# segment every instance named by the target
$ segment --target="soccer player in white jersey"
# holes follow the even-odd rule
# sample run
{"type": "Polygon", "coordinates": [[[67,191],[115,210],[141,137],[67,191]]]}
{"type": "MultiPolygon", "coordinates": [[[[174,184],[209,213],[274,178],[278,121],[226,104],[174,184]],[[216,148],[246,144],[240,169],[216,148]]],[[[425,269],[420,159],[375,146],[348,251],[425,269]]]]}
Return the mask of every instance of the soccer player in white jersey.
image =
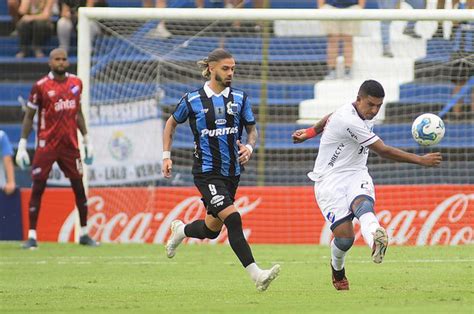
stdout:
{"type": "Polygon", "coordinates": [[[309,178],[315,182],[314,191],[318,205],[325,219],[330,223],[334,238],[331,243],[331,257],[332,279],[334,287],[338,290],[349,290],[349,283],[345,275],[344,261],[346,254],[353,244],[354,240],[354,233],[352,220],[355,216],[360,222],[362,235],[366,243],[372,250],[372,260],[376,263],[382,263],[390,239],[386,231],[379,223],[374,211],[375,194],[373,182],[366,165],[369,149],[384,158],[402,162],[412,163],[428,167],[440,165],[442,158],[440,152],[432,153],[421,156],[403,151],[387,145],[373,132],[374,120],[382,105],[385,94],[383,87],[378,81],[368,80],[361,85],[355,103],[344,105],[312,127],[295,131],[292,136],[294,143],[300,143],[323,132],[321,139],[319,151],[313,171],[308,174],[309,178]]]}

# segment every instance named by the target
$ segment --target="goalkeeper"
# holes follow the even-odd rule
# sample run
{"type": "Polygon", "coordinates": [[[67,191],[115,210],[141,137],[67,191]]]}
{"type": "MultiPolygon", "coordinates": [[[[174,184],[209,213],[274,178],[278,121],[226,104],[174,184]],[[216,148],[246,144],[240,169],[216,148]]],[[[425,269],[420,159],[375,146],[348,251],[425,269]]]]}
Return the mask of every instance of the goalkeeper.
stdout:
{"type": "Polygon", "coordinates": [[[60,47],[51,51],[49,58],[49,66],[51,71],[33,85],[26,108],[26,112],[23,120],[21,138],[19,142],[16,157],[16,162],[23,170],[31,163],[26,149],[27,139],[32,127],[34,115],[38,109],[37,146],[32,166],[32,191],[29,204],[29,229],[27,241],[23,244],[23,248],[28,249],[37,248],[37,239],[36,230],[41,200],[52,165],[55,161],[70,180],[79,213],[81,229],[80,245],[97,246],[96,242],[89,237],[87,231],[87,201],[82,180],[82,166],[80,152],[78,147],[77,130],[78,128],[83,136],[86,153],[85,164],[92,163],[92,148],[88,140],[86,125],[82,111],[80,102],[82,90],[82,84],[81,79],[65,71],[69,65],[66,51],[60,47]]]}

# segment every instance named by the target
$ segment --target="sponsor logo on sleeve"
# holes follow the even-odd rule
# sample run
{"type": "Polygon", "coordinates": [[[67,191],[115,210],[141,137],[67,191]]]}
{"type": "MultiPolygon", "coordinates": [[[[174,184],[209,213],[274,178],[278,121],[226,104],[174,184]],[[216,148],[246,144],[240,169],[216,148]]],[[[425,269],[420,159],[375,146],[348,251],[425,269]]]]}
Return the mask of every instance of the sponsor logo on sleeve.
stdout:
{"type": "Polygon", "coordinates": [[[350,135],[350,136],[356,140],[358,140],[357,135],[349,128],[345,129],[347,130],[350,135]]]}
{"type": "Polygon", "coordinates": [[[75,85],[74,84],[71,88],[71,92],[75,95],[78,95],[80,89],[79,86],[75,85]]]}

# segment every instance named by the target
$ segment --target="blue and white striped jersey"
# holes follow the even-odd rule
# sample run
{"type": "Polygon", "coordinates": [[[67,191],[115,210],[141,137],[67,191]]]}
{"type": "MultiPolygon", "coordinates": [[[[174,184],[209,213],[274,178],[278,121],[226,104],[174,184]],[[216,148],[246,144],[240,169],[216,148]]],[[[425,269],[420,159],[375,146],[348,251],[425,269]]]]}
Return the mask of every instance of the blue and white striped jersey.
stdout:
{"type": "Polygon", "coordinates": [[[185,94],[176,107],[173,116],[177,123],[182,123],[189,119],[189,124],[194,137],[195,148],[194,157],[193,174],[210,172],[227,176],[236,176],[241,174],[241,167],[238,161],[238,146],[236,142],[241,139],[243,126],[255,124],[255,120],[247,94],[240,90],[229,87],[217,95],[212,91],[207,82],[202,88],[185,94]]]}

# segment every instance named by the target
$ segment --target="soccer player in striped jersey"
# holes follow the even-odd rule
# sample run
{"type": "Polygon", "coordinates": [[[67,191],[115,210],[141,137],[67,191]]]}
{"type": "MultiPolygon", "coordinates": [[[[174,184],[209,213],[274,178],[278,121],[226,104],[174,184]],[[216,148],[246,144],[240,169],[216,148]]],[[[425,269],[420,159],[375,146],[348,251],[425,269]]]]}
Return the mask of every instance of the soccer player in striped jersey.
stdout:
{"type": "Polygon", "coordinates": [[[355,238],[352,221],[355,216],[360,222],[362,236],[372,252],[372,258],[375,263],[382,263],[389,240],[387,232],[379,223],[374,211],[375,195],[374,186],[366,165],[369,149],[381,157],[400,162],[412,163],[427,167],[438,166],[443,158],[439,152],[426,154],[422,156],[400,150],[385,144],[373,131],[376,117],[382,105],[385,94],[383,87],[379,82],[372,80],[367,80],[360,87],[356,101],[351,104],[344,105],[312,127],[295,131],[292,136],[294,143],[300,143],[323,132],[318,153],[313,171],[308,174],[309,178],[315,182],[314,189],[315,196],[320,209],[325,219],[330,225],[334,238],[331,243],[331,257],[332,279],[334,287],[338,290],[349,290],[349,283],[345,275],[345,255],[352,246],[355,238]]]}
{"type": "Polygon", "coordinates": [[[208,79],[204,86],[183,96],[171,117],[167,120],[163,136],[163,158],[162,171],[165,178],[170,178],[172,169],[171,148],[173,135],[178,124],[189,120],[189,125],[194,136],[194,163],[192,171],[195,185],[202,195],[202,199],[207,210],[207,214],[204,220],[197,220],[185,225],[181,220],[172,221],[170,238],[165,246],[168,258],[174,257],[176,249],[185,237],[204,239],[213,239],[217,238],[223,225],[227,227],[229,244],[251,277],[259,291],[264,291],[279,274],[280,266],[276,265],[267,270],[260,269],[255,262],[249,245],[243,233],[241,216],[233,204],[243,166],[249,161],[256,143],[257,137],[256,123],[247,94],[240,90],[231,87],[235,66],[235,59],[225,49],[217,49],[209,53],[208,57],[198,62],[204,78],[208,79]],[[247,142],[245,146],[241,141],[243,127],[247,133],[247,142]]]}

